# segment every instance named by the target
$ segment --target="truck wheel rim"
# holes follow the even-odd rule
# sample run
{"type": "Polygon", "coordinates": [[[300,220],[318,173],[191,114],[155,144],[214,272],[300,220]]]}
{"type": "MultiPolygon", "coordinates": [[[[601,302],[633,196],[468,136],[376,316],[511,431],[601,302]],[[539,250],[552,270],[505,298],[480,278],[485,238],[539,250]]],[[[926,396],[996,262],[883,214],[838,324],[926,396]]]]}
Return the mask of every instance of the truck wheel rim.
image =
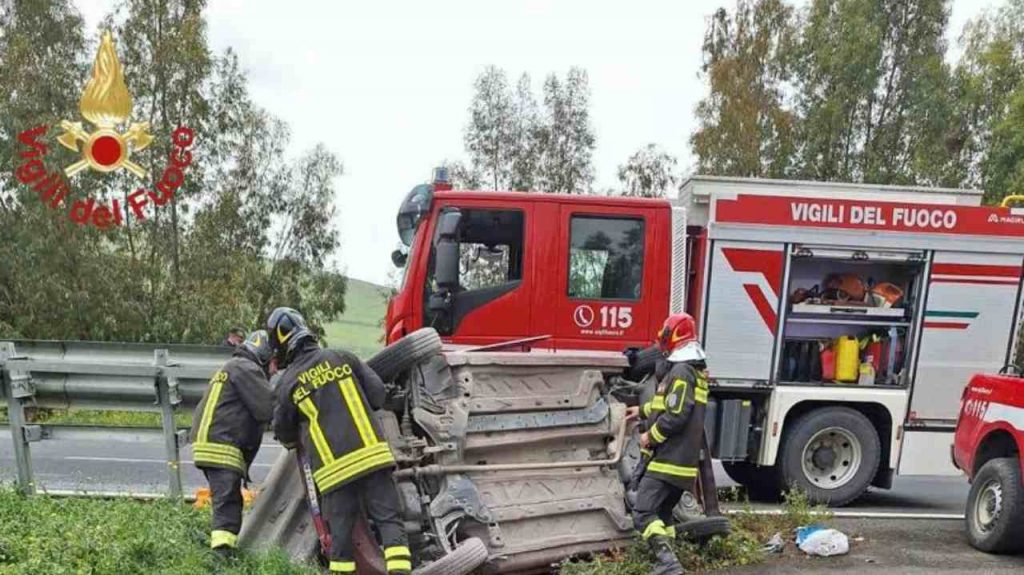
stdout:
{"type": "Polygon", "coordinates": [[[862,453],[861,443],[853,433],[840,427],[829,427],[819,431],[806,443],[802,456],[802,469],[806,479],[814,486],[824,489],[836,489],[851,481],[861,465],[862,453]]]}
{"type": "Polygon", "coordinates": [[[1002,508],[1002,491],[1001,486],[998,481],[992,480],[987,483],[981,488],[979,496],[974,506],[974,515],[975,523],[981,532],[986,532],[990,531],[999,518],[1002,508]]]}

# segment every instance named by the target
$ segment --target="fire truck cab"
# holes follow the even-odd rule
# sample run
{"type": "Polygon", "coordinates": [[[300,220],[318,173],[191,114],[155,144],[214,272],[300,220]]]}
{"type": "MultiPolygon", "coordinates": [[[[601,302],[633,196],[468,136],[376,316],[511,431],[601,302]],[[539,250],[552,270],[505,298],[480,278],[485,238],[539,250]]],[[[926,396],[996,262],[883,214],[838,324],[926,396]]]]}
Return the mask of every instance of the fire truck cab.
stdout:
{"type": "Polygon", "coordinates": [[[404,271],[400,289],[388,306],[386,325],[389,343],[420,327],[433,326],[450,344],[483,345],[541,336],[534,347],[620,351],[647,347],[667,313],[685,310],[697,318],[714,382],[708,424],[713,452],[733,478],[756,493],[796,484],[817,500],[839,505],[852,501],[872,485],[888,488],[895,474],[956,474],[948,458],[963,383],[975,372],[998,370],[1014,356],[1019,321],[1024,243],[1024,211],[981,206],[978,191],[695,176],[688,180],[675,200],[451,190],[443,179],[413,188],[400,209],[397,226],[404,245],[392,258],[404,271]]]}

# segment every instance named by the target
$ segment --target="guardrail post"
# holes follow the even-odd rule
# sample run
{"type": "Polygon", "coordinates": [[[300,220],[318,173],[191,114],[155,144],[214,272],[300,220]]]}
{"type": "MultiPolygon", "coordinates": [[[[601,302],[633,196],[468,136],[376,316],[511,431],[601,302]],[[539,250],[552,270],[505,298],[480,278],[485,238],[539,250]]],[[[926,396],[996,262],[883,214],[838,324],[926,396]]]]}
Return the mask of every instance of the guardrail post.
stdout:
{"type": "Polygon", "coordinates": [[[25,428],[25,420],[23,398],[31,398],[34,392],[27,374],[12,375],[8,362],[16,356],[14,342],[0,342],[0,384],[3,388],[7,404],[9,421],[12,436],[17,473],[19,490],[26,495],[31,495],[35,493],[35,488],[29,443],[25,428]]]}
{"type": "MultiPolygon", "coordinates": [[[[157,400],[161,410],[161,417],[166,453],[166,459],[168,468],[170,497],[181,500],[183,495],[178,437],[174,415],[174,405],[171,396],[169,383],[163,369],[158,369],[156,380],[157,400]]],[[[168,363],[168,350],[156,349],[154,353],[154,364],[159,368],[165,367],[168,363]]]]}

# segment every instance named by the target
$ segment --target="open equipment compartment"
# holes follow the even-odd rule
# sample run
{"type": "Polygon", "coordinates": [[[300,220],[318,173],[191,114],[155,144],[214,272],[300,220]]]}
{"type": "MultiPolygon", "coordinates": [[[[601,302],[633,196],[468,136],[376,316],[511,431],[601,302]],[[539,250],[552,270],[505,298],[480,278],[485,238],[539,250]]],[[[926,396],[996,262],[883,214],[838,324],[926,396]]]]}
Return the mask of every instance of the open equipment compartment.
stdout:
{"type": "Polygon", "coordinates": [[[777,383],[784,385],[873,385],[903,388],[909,384],[909,358],[913,345],[914,326],[920,314],[927,258],[924,251],[893,251],[827,248],[796,244],[789,251],[787,287],[776,371],[777,383]]]}

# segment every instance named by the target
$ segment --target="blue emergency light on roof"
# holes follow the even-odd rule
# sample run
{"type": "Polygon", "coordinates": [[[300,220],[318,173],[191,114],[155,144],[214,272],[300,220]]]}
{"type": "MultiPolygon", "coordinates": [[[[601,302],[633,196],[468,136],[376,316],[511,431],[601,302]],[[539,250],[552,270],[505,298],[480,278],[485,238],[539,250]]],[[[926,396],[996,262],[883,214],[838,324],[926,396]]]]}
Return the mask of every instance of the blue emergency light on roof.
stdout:
{"type": "Polygon", "coordinates": [[[434,168],[433,173],[432,183],[437,184],[450,184],[449,168],[442,166],[434,168]]]}

